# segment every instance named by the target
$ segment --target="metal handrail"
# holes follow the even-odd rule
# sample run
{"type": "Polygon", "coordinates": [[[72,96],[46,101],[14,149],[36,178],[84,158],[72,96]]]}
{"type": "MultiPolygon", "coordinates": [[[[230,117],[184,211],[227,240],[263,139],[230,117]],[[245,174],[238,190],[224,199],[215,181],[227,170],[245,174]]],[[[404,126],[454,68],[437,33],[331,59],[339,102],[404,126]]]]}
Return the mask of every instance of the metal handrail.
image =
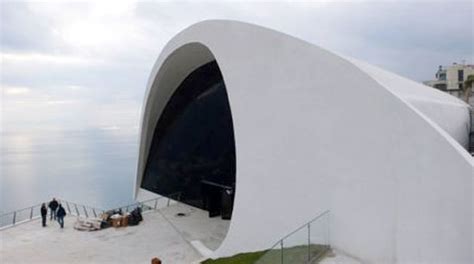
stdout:
{"type": "MultiPolygon", "coordinates": [[[[31,221],[40,217],[39,211],[42,205],[42,203],[35,205],[6,213],[0,215],[0,230],[6,229],[15,226],[19,224],[24,223],[31,221]],[[27,213],[29,210],[29,215],[26,217],[21,218],[23,219],[18,219],[21,213],[26,211],[27,213]],[[4,221],[2,220],[8,216],[12,216],[12,221],[4,221]]],[[[88,212],[91,211],[96,215],[96,212],[99,211],[104,212],[104,210],[102,209],[75,203],[62,199],[58,199],[59,202],[64,205],[64,209],[71,215],[80,216],[84,216],[88,217],[88,212]],[[77,208],[77,206],[82,207],[83,211],[83,215],[77,208]],[[76,212],[71,211],[71,205],[74,205],[76,212]]]]}
{"type": "MultiPolygon", "coordinates": [[[[175,193],[168,196],[161,196],[154,198],[142,201],[129,204],[124,206],[118,207],[108,210],[101,209],[72,202],[62,199],[58,199],[59,202],[64,205],[64,209],[71,215],[78,216],[84,216],[88,219],[89,215],[97,217],[97,212],[102,213],[109,211],[114,211],[121,210],[127,212],[129,211],[129,208],[138,207],[142,209],[158,209],[158,201],[163,199],[167,199],[166,207],[170,206],[171,200],[179,202],[181,198],[181,193],[175,193]],[[153,202],[154,206],[146,205],[153,202]]],[[[40,217],[40,215],[33,213],[39,210],[34,210],[35,208],[39,209],[42,205],[42,203],[10,212],[6,213],[0,215],[0,230],[1,230],[15,226],[21,223],[25,223],[31,221],[40,217]],[[22,220],[18,222],[17,216],[21,212],[26,211],[24,210],[29,210],[29,216],[22,220]],[[11,215],[13,220],[3,224],[2,219],[11,215]]]]}
{"type": "Polygon", "coordinates": [[[130,207],[139,207],[142,209],[147,209],[143,206],[147,206],[154,209],[154,210],[159,209],[158,206],[158,201],[167,199],[167,203],[166,206],[167,208],[170,204],[171,199],[172,200],[178,202],[180,202],[181,197],[181,193],[174,193],[167,196],[161,196],[146,200],[133,203],[118,207],[116,207],[106,211],[117,211],[121,210],[127,212],[130,207]],[[155,205],[151,206],[146,205],[153,202],[154,204],[155,205]]]}
{"type": "Polygon", "coordinates": [[[7,215],[11,214],[15,212],[23,211],[27,209],[29,209],[40,206],[43,204],[41,203],[39,204],[38,204],[31,206],[20,209],[17,209],[17,210],[6,213],[0,215],[0,217],[3,217],[7,215]]]}
{"type": "Polygon", "coordinates": [[[280,241],[284,240],[292,235],[305,227],[321,218],[325,215],[329,214],[329,212],[331,211],[327,210],[315,217],[311,220],[302,225],[296,229],[285,236],[278,241],[275,245],[279,244],[280,241]]]}
{"type": "MultiPolygon", "coordinates": [[[[311,225],[323,217],[329,214],[331,212],[328,210],[326,210],[315,217],[309,221],[297,228],[280,239],[267,250],[265,251],[268,252],[277,249],[278,245],[280,247],[281,259],[279,263],[284,264],[284,256],[283,252],[284,246],[284,241],[296,233],[304,228],[307,228],[308,244],[308,256],[307,263],[312,263],[311,261],[320,256],[315,256],[311,257],[310,248],[311,243],[310,239],[311,233],[311,225]]],[[[329,242],[329,228],[327,231],[328,245],[325,245],[329,248],[330,247],[329,242]]],[[[259,263],[260,260],[264,258],[266,254],[263,255],[263,256],[258,259],[255,263],[259,263]]]]}

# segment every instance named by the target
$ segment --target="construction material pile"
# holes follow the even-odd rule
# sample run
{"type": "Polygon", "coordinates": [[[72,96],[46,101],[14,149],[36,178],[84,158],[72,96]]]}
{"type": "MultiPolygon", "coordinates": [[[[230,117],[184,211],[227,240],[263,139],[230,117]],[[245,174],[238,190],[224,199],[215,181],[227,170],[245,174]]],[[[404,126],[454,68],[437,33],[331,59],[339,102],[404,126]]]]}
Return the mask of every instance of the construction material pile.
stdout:
{"type": "Polygon", "coordinates": [[[106,212],[102,214],[100,218],[86,218],[78,217],[76,222],[74,226],[75,229],[81,231],[93,231],[102,229],[110,227],[122,227],[138,225],[143,219],[141,212],[141,208],[138,207],[129,213],[123,213],[122,210],[111,210],[106,212]]]}

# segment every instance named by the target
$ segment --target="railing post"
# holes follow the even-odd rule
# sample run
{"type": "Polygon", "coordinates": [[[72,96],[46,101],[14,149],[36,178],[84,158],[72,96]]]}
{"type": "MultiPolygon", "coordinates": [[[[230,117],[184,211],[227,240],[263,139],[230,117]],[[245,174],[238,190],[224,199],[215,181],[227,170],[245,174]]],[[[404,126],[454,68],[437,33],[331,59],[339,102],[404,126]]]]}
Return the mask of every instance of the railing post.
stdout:
{"type": "Polygon", "coordinates": [[[80,216],[80,214],[76,204],[74,204],[74,205],[76,212],[77,216],[80,216]]]}
{"type": "Polygon", "coordinates": [[[158,199],[155,199],[154,207],[155,211],[157,209],[157,205],[158,199]]]}
{"type": "Polygon", "coordinates": [[[97,218],[97,216],[96,212],[94,208],[92,208],[93,213],[95,218],[97,218]]]}
{"type": "Polygon", "coordinates": [[[31,207],[30,216],[30,221],[33,217],[33,210],[34,206],[31,207]]]}
{"type": "Polygon", "coordinates": [[[88,218],[88,215],[85,205],[83,205],[83,209],[85,213],[86,218],[88,218]]]}
{"type": "Polygon", "coordinates": [[[281,251],[281,264],[284,264],[284,260],[283,245],[283,240],[280,241],[281,251]]]}
{"type": "Polygon", "coordinates": [[[66,200],[66,206],[68,210],[69,214],[71,214],[71,212],[70,207],[68,202],[66,200]]]}
{"type": "Polygon", "coordinates": [[[169,207],[171,198],[168,198],[167,207],[169,207]]]}
{"type": "Polygon", "coordinates": [[[16,219],[16,210],[13,214],[13,217],[12,224],[15,225],[16,219]]]}
{"type": "Polygon", "coordinates": [[[310,227],[310,223],[307,224],[308,234],[308,264],[311,259],[311,243],[310,234],[311,230],[310,227]]]}
{"type": "Polygon", "coordinates": [[[326,216],[325,215],[326,219],[326,225],[327,235],[326,240],[327,238],[326,242],[329,247],[330,245],[330,239],[331,241],[330,236],[330,226],[331,214],[328,212],[326,216]]]}

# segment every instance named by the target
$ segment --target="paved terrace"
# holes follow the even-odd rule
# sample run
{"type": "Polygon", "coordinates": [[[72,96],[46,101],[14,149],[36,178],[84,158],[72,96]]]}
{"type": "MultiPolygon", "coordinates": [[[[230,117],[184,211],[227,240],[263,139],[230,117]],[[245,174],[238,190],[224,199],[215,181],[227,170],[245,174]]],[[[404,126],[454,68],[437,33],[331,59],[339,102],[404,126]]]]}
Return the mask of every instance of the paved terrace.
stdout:
{"type": "Polygon", "coordinates": [[[0,263],[145,263],[149,264],[152,257],[159,257],[166,263],[192,263],[200,260],[204,257],[190,244],[203,245],[211,250],[218,248],[226,233],[229,222],[218,218],[208,218],[208,212],[182,204],[175,204],[157,211],[150,211],[143,215],[144,220],[137,226],[132,226],[120,228],[112,228],[96,231],[87,232],[74,230],[73,226],[76,220],[76,216],[68,216],[65,220],[65,228],[61,230],[57,222],[48,220],[47,227],[42,228],[40,219],[19,225],[0,232],[0,263]],[[186,213],[184,217],[175,216],[177,212],[186,213]]]}
{"type": "MultiPolygon", "coordinates": [[[[66,216],[64,229],[60,229],[57,222],[48,220],[48,226],[43,228],[39,219],[0,231],[0,263],[102,263],[149,263],[153,257],[160,257],[165,264],[181,264],[196,263],[205,258],[206,251],[216,249],[224,238],[230,222],[217,218],[208,218],[208,212],[182,204],[175,204],[157,211],[149,211],[143,214],[144,219],[139,225],[120,228],[110,228],[102,230],[88,232],[75,230],[73,226],[76,220],[75,216],[66,216]],[[176,213],[185,213],[185,217],[177,217],[176,213]]],[[[321,263],[326,264],[357,264],[358,262],[336,251],[336,256],[325,258],[321,263]]]]}

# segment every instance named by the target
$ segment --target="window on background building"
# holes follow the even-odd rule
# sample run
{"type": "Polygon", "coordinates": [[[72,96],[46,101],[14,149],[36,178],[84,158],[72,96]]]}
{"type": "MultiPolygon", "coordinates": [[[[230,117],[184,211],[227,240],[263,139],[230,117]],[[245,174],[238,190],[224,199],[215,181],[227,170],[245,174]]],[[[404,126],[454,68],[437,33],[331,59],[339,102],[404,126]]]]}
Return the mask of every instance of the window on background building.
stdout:
{"type": "Polygon", "coordinates": [[[440,80],[444,80],[442,81],[446,80],[446,73],[444,72],[445,73],[440,73],[438,79],[440,80]]]}
{"type": "Polygon", "coordinates": [[[464,71],[462,70],[458,70],[458,81],[464,81],[464,71]]]}

